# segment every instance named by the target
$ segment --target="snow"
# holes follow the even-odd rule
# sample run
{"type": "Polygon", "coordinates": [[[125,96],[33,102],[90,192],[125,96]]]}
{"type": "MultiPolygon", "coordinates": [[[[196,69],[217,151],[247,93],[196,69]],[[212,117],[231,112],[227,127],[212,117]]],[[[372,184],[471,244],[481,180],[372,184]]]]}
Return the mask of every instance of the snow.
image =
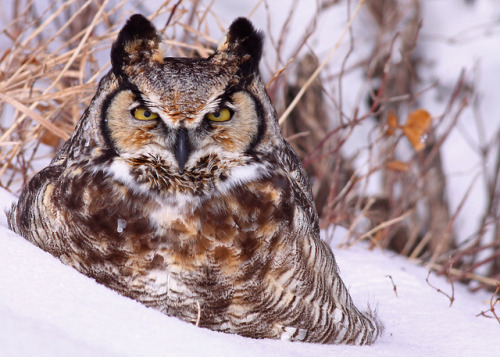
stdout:
{"type": "MultiPolygon", "coordinates": [[[[376,307],[386,327],[384,336],[372,346],[321,345],[268,340],[257,340],[206,330],[165,315],[122,296],[79,273],[9,230],[4,212],[16,199],[0,188],[1,213],[0,218],[0,355],[5,357],[16,356],[53,356],[57,355],[80,356],[256,356],[362,356],[499,356],[491,341],[498,340],[500,325],[496,320],[475,316],[490,306],[488,293],[470,294],[464,286],[455,285],[455,301],[450,308],[448,299],[426,283],[427,270],[389,252],[369,251],[362,243],[347,249],[334,248],[341,275],[357,305],[376,307]],[[397,289],[397,295],[388,276],[392,277],[397,289]]],[[[441,278],[431,274],[431,285],[451,294],[451,285],[441,278]]],[[[335,243],[345,236],[345,231],[337,227],[334,238],[335,243]]]]}

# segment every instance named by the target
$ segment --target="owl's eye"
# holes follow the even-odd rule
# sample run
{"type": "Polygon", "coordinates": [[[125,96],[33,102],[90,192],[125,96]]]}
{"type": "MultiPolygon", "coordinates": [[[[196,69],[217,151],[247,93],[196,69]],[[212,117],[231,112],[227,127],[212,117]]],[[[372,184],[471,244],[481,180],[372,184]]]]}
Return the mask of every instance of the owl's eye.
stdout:
{"type": "Polygon", "coordinates": [[[222,122],[230,120],[232,116],[232,114],[230,110],[226,108],[224,108],[220,110],[215,112],[209,113],[207,114],[207,118],[212,121],[222,122]]]}
{"type": "Polygon", "coordinates": [[[134,117],[139,120],[150,120],[158,118],[159,115],[158,114],[153,112],[146,108],[139,107],[139,108],[134,109],[133,112],[134,117]]]}

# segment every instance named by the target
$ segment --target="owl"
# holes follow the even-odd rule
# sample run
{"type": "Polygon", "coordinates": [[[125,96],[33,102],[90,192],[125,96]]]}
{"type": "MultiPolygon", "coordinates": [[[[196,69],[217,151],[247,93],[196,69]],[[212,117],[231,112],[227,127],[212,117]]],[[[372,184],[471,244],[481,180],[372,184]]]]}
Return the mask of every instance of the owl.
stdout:
{"type": "Polygon", "coordinates": [[[282,136],[275,112],[259,74],[263,37],[246,18],[238,18],[231,25],[214,54],[207,58],[174,58],[164,56],[160,35],[149,20],[138,14],[128,19],[111,48],[111,70],[101,80],[95,95],[78,123],[73,135],[60,149],[49,165],[31,179],[8,215],[10,228],[34,244],[100,283],[147,306],[205,328],[249,337],[325,343],[371,344],[381,335],[383,328],[373,311],[362,312],[356,308],[341,278],[331,248],[321,240],[317,214],[307,177],[296,154],[282,136]]]}

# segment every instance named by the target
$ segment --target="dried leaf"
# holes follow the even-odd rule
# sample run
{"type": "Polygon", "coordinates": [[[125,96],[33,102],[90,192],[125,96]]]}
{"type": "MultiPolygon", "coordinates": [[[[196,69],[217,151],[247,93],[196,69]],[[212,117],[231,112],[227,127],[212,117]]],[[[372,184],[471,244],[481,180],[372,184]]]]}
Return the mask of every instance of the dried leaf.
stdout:
{"type": "Polygon", "coordinates": [[[396,116],[392,110],[391,110],[388,112],[387,121],[388,128],[385,134],[389,136],[393,135],[395,130],[399,125],[398,126],[398,121],[396,116]]]}
{"type": "Polygon", "coordinates": [[[431,117],[429,113],[425,110],[423,109],[417,109],[409,115],[406,123],[405,126],[413,127],[413,128],[422,130],[422,132],[424,132],[428,130],[430,126],[431,122],[431,117]]]}
{"type": "Polygon", "coordinates": [[[431,116],[427,111],[422,109],[418,109],[413,112],[409,115],[406,123],[403,127],[403,131],[406,136],[416,151],[422,150],[425,146],[425,145],[422,139],[424,134],[426,133],[430,126],[431,122],[431,116]]]}
{"type": "Polygon", "coordinates": [[[376,233],[370,241],[370,244],[369,249],[372,250],[378,246],[378,243],[382,241],[386,236],[385,230],[383,229],[376,233]]]}
{"type": "Polygon", "coordinates": [[[398,160],[394,160],[394,161],[389,162],[386,164],[386,168],[396,171],[406,172],[409,170],[409,166],[408,164],[398,160]]]}

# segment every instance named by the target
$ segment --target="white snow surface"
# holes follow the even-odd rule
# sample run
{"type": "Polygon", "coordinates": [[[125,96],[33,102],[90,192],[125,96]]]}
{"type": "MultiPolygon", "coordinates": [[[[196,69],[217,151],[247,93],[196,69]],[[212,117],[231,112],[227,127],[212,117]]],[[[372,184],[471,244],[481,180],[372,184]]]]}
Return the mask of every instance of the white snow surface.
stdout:
{"type": "MultiPolygon", "coordinates": [[[[357,305],[362,308],[368,306],[377,307],[379,316],[386,326],[385,335],[372,346],[323,345],[267,340],[257,340],[210,331],[165,315],[118,294],[76,271],[9,230],[4,211],[16,200],[9,193],[0,189],[0,356],[180,356],[401,356],[498,356],[497,340],[500,335],[500,325],[496,320],[475,316],[490,305],[488,293],[471,294],[462,286],[455,284],[454,304],[449,308],[449,300],[426,283],[427,270],[389,252],[371,251],[361,244],[347,249],[334,248],[341,275],[357,305]],[[396,295],[388,275],[392,278],[398,290],[396,295]]],[[[430,278],[432,285],[451,294],[451,284],[433,274],[430,278]]],[[[333,238],[338,242],[346,232],[338,227],[333,238]]]]}

